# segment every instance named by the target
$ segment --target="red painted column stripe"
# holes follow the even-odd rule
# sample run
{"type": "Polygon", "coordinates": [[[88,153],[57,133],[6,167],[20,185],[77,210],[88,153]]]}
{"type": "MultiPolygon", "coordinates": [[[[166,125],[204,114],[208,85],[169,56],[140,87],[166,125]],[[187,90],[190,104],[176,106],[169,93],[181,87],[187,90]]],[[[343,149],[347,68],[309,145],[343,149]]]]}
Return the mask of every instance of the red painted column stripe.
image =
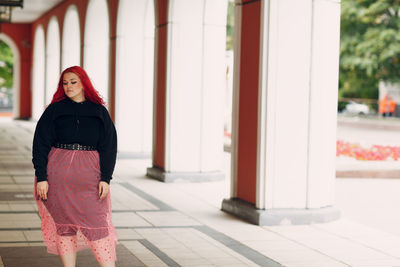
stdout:
{"type": "Polygon", "coordinates": [[[156,117],[154,134],[153,161],[153,166],[164,169],[165,165],[165,119],[166,97],[166,85],[167,41],[168,0],[156,0],[155,4],[156,10],[156,20],[155,24],[156,26],[155,63],[155,94],[156,98],[155,101],[155,119],[156,117]]]}
{"type": "Polygon", "coordinates": [[[240,91],[239,96],[238,151],[237,174],[237,197],[251,203],[255,204],[256,197],[257,140],[258,118],[258,94],[259,72],[260,44],[261,5],[261,1],[245,1],[240,7],[242,10],[241,41],[240,62],[240,91]]]}

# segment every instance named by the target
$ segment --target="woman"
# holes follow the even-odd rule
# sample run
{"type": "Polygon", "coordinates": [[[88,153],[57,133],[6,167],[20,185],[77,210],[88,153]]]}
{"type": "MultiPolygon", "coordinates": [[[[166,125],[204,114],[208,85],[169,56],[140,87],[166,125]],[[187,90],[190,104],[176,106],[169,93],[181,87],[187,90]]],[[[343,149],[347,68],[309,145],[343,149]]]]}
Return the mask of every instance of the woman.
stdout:
{"type": "Polygon", "coordinates": [[[34,192],[42,222],[42,234],[48,253],[59,254],[64,267],[76,266],[76,252],[87,248],[91,249],[101,267],[115,266],[116,255],[115,248],[117,240],[117,235],[111,219],[111,205],[109,185],[115,165],[117,148],[117,139],[116,130],[102,99],[94,88],[86,72],[77,65],[66,69],[62,72],[57,89],[50,104],[43,113],[36,126],[33,142],[32,152],[35,171],[35,188],[34,192]]]}

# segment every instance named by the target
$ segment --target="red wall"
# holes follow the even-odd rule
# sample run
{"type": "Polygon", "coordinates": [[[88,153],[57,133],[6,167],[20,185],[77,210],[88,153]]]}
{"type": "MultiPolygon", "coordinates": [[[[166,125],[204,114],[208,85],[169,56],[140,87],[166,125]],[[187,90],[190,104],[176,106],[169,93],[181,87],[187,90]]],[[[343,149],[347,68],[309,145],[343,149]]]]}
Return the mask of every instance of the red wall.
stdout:
{"type": "Polygon", "coordinates": [[[20,77],[14,77],[14,79],[20,79],[20,118],[31,118],[31,74],[30,70],[32,62],[32,43],[31,24],[15,24],[1,23],[1,32],[10,37],[14,41],[18,48],[20,55],[20,62],[21,70],[20,77]]]}
{"type": "Polygon", "coordinates": [[[248,1],[239,7],[242,9],[241,47],[240,56],[240,81],[239,104],[238,156],[237,168],[237,197],[254,204],[256,200],[256,181],[257,159],[258,105],[259,62],[260,54],[260,34],[261,12],[261,1],[248,1]]]}

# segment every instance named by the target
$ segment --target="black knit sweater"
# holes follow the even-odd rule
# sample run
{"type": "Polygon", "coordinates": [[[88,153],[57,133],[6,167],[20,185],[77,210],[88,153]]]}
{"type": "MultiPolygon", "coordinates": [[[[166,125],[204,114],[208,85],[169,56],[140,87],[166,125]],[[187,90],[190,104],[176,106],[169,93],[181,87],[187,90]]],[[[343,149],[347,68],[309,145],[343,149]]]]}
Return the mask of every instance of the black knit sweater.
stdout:
{"type": "Polygon", "coordinates": [[[117,146],[117,135],[115,127],[107,110],[104,106],[96,104],[87,100],[79,103],[67,98],[49,105],[43,113],[36,126],[33,142],[32,151],[32,160],[35,170],[35,174],[38,182],[47,180],[47,171],[48,155],[52,146],[56,143],[61,143],[65,144],[76,143],[83,145],[95,146],[99,153],[100,162],[101,180],[109,183],[112,178],[116,160],[117,146]]]}

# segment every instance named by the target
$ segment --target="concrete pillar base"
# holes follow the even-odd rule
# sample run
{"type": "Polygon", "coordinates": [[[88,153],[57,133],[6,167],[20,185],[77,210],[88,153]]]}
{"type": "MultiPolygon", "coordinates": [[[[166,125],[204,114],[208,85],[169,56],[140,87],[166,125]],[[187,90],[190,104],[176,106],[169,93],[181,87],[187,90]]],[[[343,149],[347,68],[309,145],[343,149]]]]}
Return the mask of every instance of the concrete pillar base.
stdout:
{"type": "Polygon", "coordinates": [[[313,209],[276,209],[262,210],[256,209],[254,205],[237,198],[233,198],[229,199],[224,199],[222,203],[222,210],[228,213],[232,214],[249,222],[258,225],[270,226],[275,225],[294,225],[318,223],[325,223],[339,219],[340,215],[340,211],[337,209],[331,206],[313,209]]]}
{"type": "Polygon", "coordinates": [[[223,172],[219,171],[209,172],[167,172],[160,168],[156,167],[147,168],[147,176],[158,180],[164,182],[178,182],[182,181],[189,182],[199,182],[214,181],[223,180],[225,176],[223,172]]]}

